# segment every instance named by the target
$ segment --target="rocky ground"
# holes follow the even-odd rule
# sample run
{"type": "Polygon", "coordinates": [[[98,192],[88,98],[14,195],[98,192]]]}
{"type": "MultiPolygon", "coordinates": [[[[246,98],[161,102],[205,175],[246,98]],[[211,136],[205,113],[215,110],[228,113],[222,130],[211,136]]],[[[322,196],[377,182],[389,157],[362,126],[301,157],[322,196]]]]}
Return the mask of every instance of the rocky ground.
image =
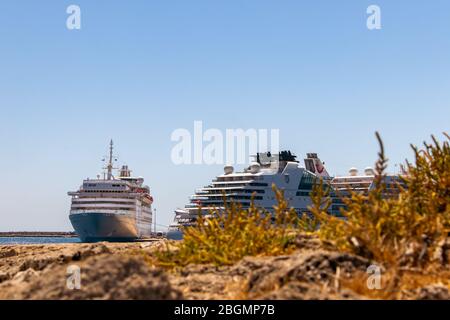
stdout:
{"type": "MultiPolygon", "coordinates": [[[[365,299],[378,297],[367,293],[365,289],[367,279],[366,272],[371,262],[361,257],[324,250],[316,239],[303,238],[299,240],[301,249],[290,255],[274,257],[248,257],[232,266],[221,267],[192,265],[177,271],[169,271],[153,266],[147,257],[164,242],[73,244],[23,245],[10,245],[0,246],[0,299],[365,299]],[[81,269],[81,289],[69,289],[67,283],[71,271],[74,266],[81,269]]],[[[418,284],[416,288],[401,293],[396,296],[405,299],[450,299],[449,287],[438,280],[429,280],[429,283],[418,284]]]]}

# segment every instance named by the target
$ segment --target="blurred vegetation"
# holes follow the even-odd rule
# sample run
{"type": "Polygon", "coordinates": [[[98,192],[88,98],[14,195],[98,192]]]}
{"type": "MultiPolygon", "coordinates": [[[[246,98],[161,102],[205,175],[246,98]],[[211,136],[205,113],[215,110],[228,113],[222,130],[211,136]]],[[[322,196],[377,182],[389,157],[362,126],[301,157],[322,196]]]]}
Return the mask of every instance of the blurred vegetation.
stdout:
{"type": "Polygon", "coordinates": [[[293,243],[297,230],[296,222],[298,218],[294,209],[288,207],[288,202],[284,199],[283,192],[274,188],[275,193],[278,204],[275,208],[274,216],[270,213],[256,207],[252,198],[250,207],[246,209],[235,203],[227,203],[224,198],[224,209],[220,211],[215,210],[210,213],[211,217],[206,218],[199,213],[195,226],[185,227],[183,231],[184,236],[182,241],[176,242],[157,253],[157,258],[160,265],[171,267],[184,266],[193,263],[197,264],[210,263],[217,265],[230,265],[246,256],[267,255],[277,255],[291,252],[295,247],[293,243]]]}
{"type": "Polygon", "coordinates": [[[312,194],[313,204],[311,208],[314,218],[318,220],[321,226],[317,232],[322,241],[333,245],[337,250],[354,253],[390,266],[404,264],[423,266],[433,260],[433,253],[436,249],[448,236],[450,229],[450,159],[449,136],[445,134],[447,140],[441,143],[432,136],[433,144],[424,143],[423,150],[412,145],[415,155],[415,164],[407,163],[402,169],[401,182],[396,184],[398,196],[390,196],[391,189],[386,188],[385,172],[387,163],[381,138],[377,132],[377,138],[380,145],[380,150],[375,170],[376,174],[374,182],[375,187],[366,194],[358,193],[349,189],[349,196],[341,197],[347,208],[341,210],[344,220],[328,215],[326,211],[332,201],[320,186],[316,186],[312,194]]]}
{"type": "Polygon", "coordinates": [[[394,186],[397,192],[391,194],[392,188],[386,188],[386,174],[387,160],[381,138],[377,132],[380,149],[375,169],[374,188],[365,193],[360,193],[350,190],[344,195],[337,194],[346,206],[341,212],[342,218],[329,215],[328,210],[332,202],[329,189],[321,183],[317,183],[311,195],[312,203],[310,209],[311,215],[305,214],[299,218],[283,197],[283,192],[273,187],[276,194],[278,204],[273,215],[256,207],[252,201],[250,208],[244,209],[238,204],[225,202],[225,211],[213,211],[210,218],[205,218],[200,214],[195,225],[184,229],[184,240],[173,243],[157,253],[158,264],[171,267],[208,263],[219,265],[230,265],[246,256],[287,254],[295,249],[294,239],[298,233],[316,234],[325,245],[339,251],[350,252],[376,261],[384,265],[399,268],[403,265],[412,265],[422,267],[436,259],[435,252],[448,237],[450,230],[450,157],[449,136],[445,133],[446,141],[440,142],[432,136],[432,144],[425,143],[422,149],[412,146],[415,156],[414,164],[407,162],[402,168],[401,182],[394,186]]]}

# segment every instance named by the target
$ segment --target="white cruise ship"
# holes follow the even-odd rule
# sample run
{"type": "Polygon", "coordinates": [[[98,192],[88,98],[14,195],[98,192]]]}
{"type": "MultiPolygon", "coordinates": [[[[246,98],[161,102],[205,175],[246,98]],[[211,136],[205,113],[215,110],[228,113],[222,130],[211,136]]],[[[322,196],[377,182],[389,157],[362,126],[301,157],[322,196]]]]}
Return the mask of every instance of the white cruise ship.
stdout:
{"type": "Polygon", "coordinates": [[[314,185],[321,177],[328,182],[331,178],[324,166],[315,153],[308,153],[305,162],[305,167],[300,166],[294,155],[289,151],[283,151],[275,155],[269,153],[258,153],[254,162],[242,172],[234,172],[233,166],[225,166],[224,173],[213,180],[211,184],[200,189],[192,196],[189,203],[184,208],[175,210],[175,216],[174,223],[169,227],[168,238],[173,239],[182,239],[180,227],[194,224],[200,211],[202,215],[208,216],[212,209],[223,210],[223,196],[228,201],[238,202],[245,208],[250,205],[252,194],[255,193],[254,200],[255,205],[273,213],[273,206],[277,204],[276,198],[272,188],[272,184],[283,190],[285,197],[288,201],[290,206],[296,209],[299,214],[308,212],[308,208],[311,204],[310,193],[314,185]]]}
{"type": "Polygon", "coordinates": [[[150,236],[152,229],[152,204],[153,200],[148,186],[143,185],[144,179],[140,177],[132,177],[127,165],[122,167],[117,178],[113,174],[113,142],[111,141],[110,146],[109,161],[102,179],[90,179],[84,180],[82,185],[78,191],[68,193],[72,198],[71,208],[69,217],[75,231],[83,242],[108,241],[129,241],[150,236]]]}
{"type": "MultiPolygon", "coordinates": [[[[357,168],[351,167],[347,176],[335,176],[330,182],[332,193],[332,204],[331,208],[332,212],[339,213],[340,208],[345,208],[342,198],[350,195],[350,191],[366,194],[375,187],[375,170],[371,167],[364,168],[364,174],[360,174],[357,168]]],[[[383,193],[383,197],[398,196],[399,190],[400,192],[399,186],[405,187],[400,175],[396,174],[388,174],[383,178],[383,183],[385,187],[385,191],[383,193]]]]}

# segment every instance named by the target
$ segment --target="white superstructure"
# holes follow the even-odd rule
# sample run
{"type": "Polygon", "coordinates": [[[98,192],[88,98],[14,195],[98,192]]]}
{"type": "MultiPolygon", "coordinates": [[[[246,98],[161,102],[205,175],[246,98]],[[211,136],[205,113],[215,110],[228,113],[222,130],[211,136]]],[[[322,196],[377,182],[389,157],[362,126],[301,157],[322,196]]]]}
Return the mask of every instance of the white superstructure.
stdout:
{"type": "MultiPolygon", "coordinates": [[[[268,153],[258,153],[254,162],[242,172],[234,172],[233,166],[225,166],[224,173],[213,180],[211,184],[197,190],[191,198],[189,203],[183,208],[176,209],[174,222],[169,228],[168,237],[174,239],[182,238],[181,227],[195,224],[199,213],[203,216],[208,217],[212,210],[223,210],[223,201],[239,203],[245,208],[249,207],[253,194],[254,204],[258,207],[273,213],[276,202],[275,194],[272,189],[272,185],[284,191],[284,195],[290,206],[296,210],[299,215],[309,212],[311,201],[310,195],[314,185],[323,181],[324,185],[330,185],[330,195],[332,202],[328,213],[337,216],[341,216],[341,208],[345,207],[342,198],[350,195],[349,190],[357,192],[366,193],[374,187],[375,173],[372,168],[366,168],[363,175],[358,174],[358,170],[354,168],[350,169],[349,175],[345,176],[331,177],[318,157],[316,153],[308,153],[304,161],[305,167],[300,166],[294,155],[289,151],[283,151],[275,155],[268,153]]],[[[386,188],[383,197],[398,195],[400,179],[398,175],[387,175],[383,178],[386,188]]]]}
{"type": "MultiPolygon", "coordinates": [[[[369,167],[364,169],[364,174],[360,174],[357,168],[353,167],[349,169],[349,174],[345,176],[335,176],[330,182],[332,189],[332,203],[331,210],[336,213],[339,212],[340,208],[345,208],[342,198],[350,195],[350,191],[358,193],[366,194],[375,187],[375,178],[376,174],[373,168],[369,167]]],[[[397,196],[400,190],[399,187],[405,187],[400,175],[388,174],[383,177],[384,190],[383,195],[385,197],[397,196]]]]}
{"type": "Polygon", "coordinates": [[[311,204],[310,194],[314,184],[319,181],[318,176],[328,181],[330,178],[323,164],[314,153],[309,154],[305,160],[305,167],[300,166],[294,155],[289,151],[283,151],[275,155],[269,153],[258,153],[254,162],[242,172],[234,172],[233,166],[225,166],[224,173],[213,180],[211,184],[197,190],[185,207],[175,210],[175,221],[169,228],[169,237],[178,239],[181,235],[179,232],[180,226],[188,226],[194,224],[200,211],[202,215],[208,216],[212,209],[223,210],[223,200],[240,203],[245,208],[249,206],[253,195],[255,205],[272,213],[277,202],[272,185],[283,190],[285,198],[289,203],[299,214],[308,212],[308,208],[311,204]]]}

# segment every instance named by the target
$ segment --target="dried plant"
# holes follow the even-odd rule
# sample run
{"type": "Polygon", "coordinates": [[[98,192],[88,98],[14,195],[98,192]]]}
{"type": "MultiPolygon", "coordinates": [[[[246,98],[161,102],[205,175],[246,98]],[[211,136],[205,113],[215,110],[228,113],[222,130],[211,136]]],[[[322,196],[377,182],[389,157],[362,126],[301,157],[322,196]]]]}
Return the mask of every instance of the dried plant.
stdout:
{"type": "Polygon", "coordinates": [[[450,159],[449,136],[445,134],[447,141],[440,143],[433,137],[433,144],[424,144],[425,148],[421,150],[413,146],[415,154],[415,164],[408,163],[403,169],[402,183],[397,184],[398,196],[394,197],[389,194],[392,190],[386,187],[385,172],[387,165],[382,141],[378,133],[376,135],[380,145],[373,189],[369,190],[367,194],[349,191],[349,196],[341,197],[346,206],[341,212],[345,219],[338,218],[328,215],[322,204],[331,199],[323,194],[323,188],[316,186],[312,194],[313,204],[311,211],[320,224],[319,235],[322,240],[332,244],[338,250],[355,253],[377,261],[388,266],[398,266],[404,264],[424,266],[433,260],[433,253],[442,241],[446,239],[450,230],[450,159]]]}
{"type": "Polygon", "coordinates": [[[404,166],[401,183],[386,185],[386,173],[387,161],[382,140],[377,132],[376,136],[380,146],[375,171],[374,186],[366,193],[361,193],[350,190],[344,195],[338,195],[345,205],[340,217],[330,215],[328,210],[332,202],[329,186],[322,183],[316,184],[311,195],[312,203],[310,210],[311,214],[303,214],[300,218],[284,198],[283,192],[274,188],[278,204],[272,214],[256,207],[253,200],[249,208],[245,209],[238,204],[224,200],[224,209],[211,211],[209,219],[199,214],[195,225],[184,229],[184,241],[172,243],[165,249],[158,251],[156,255],[159,265],[171,267],[184,266],[192,263],[197,264],[211,263],[217,265],[230,265],[246,256],[275,255],[288,253],[295,249],[294,240],[298,233],[317,234],[323,242],[339,251],[351,252],[376,261],[388,268],[393,275],[389,287],[398,287],[398,282],[401,277],[397,271],[406,266],[426,267],[436,258],[435,252],[447,238],[450,230],[450,157],[449,136],[445,134],[447,140],[440,144],[433,136],[433,144],[425,143],[423,149],[413,148],[415,155],[415,164],[408,163],[404,166]],[[393,186],[399,190],[391,194],[393,186]]]}
{"type": "Polygon", "coordinates": [[[294,249],[293,240],[295,236],[297,217],[295,210],[288,207],[288,202],[284,199],[283,192],[273,187],[278,204],[274,209],[273,215],[256,207],[252,198],[250,207],[246,210],[240,205],[233,202],[228,203],[224,197],[224,209],[210,212],[211,218],[206,218],[199,213],[195,226],[183,228],[184,235],[183,240],[174,244],[174,248],[167,248],[157,253],[158,264],[169,267],[184,266],[192,263],[201,264],[230,265],[246,256],[271,255],[278,255],[290,252],[294,249]]]}

